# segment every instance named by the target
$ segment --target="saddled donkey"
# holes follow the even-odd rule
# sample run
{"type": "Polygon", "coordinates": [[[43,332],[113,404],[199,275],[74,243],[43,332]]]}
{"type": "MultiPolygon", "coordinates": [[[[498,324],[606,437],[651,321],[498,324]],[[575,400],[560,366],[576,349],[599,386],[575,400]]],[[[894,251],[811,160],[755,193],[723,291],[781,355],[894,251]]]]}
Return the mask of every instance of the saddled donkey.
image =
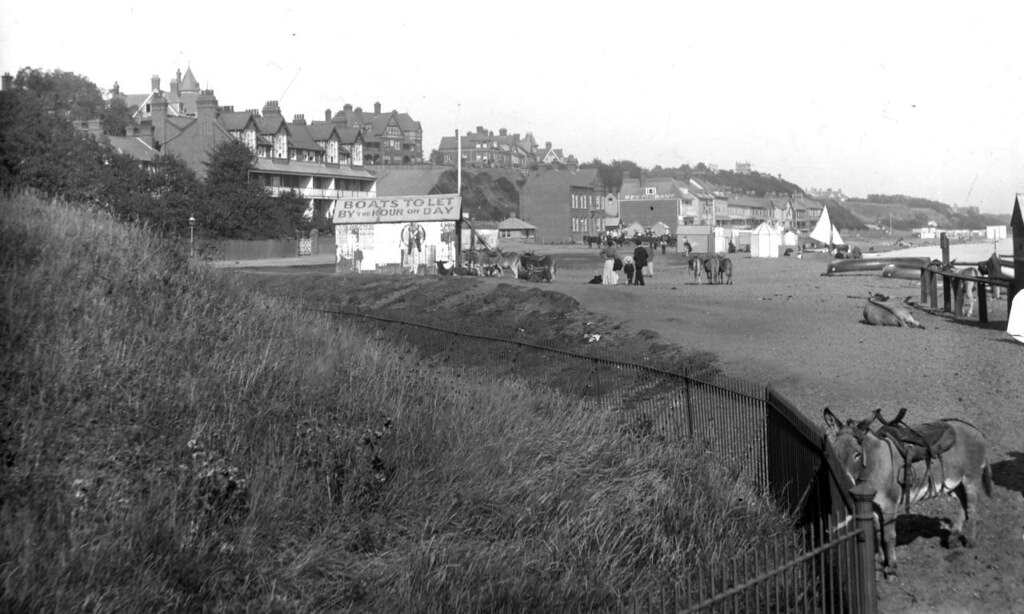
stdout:
{"type": "Polygon", "coordinates": [[[503,276],[506,270],[515,278],[517,270],[517,264],[519,257],[516,252],[504,252],[499,249],[494,251],[488,250],[481,253],[479,257],[484,274],[491,276],[503,276]]]}
{"type": "Polygon", "coordinates": [[[715,254],[711,253],[704,261],[704,269],[708,282],[712,284],[716,283],[720,283],[721,279],[720,274],[719,257],[715,254]]]}
{"type": "Polygon", "coordinates": [[[518,279],[524,279],[532,281],[552,281],[556,271],[556,264],[554,259],[548,255],[541,255],[530,253],[524,253],[519,258],[516,271],[518,279]]]}
{"type": "Polygon", "coordinates": [[[732,284],[732,260],[726,257],[719,258],[719,265],[718,269],[719,275],[719,282],[721,283],[732,284]]]}
{"type": "Polygon", "coordinates": [[[842,421],[827,408],[823,411],[828,444],[842,470],[852,485],[863,482],[876,491],[874,499],[876,529],[881,531],[880,548],[883,555],[883,569],[887,577],[897,575],[895,518],[901,505],[908,511],[911,503],[948,494],[958,500],[960,509],[950,528],[948,544],[952,546],[959,542],[972,546],[976,536],[977,513],[976,502],[982,491],[992,496],[992,473],[988,458],[988,443],[977,428],[962,420],[950,419],[911,427],[902,422],[905,409],[892,421],[882,420],[877,409],[868,419],[857,422],[852,420],[842,421]],[[873,431],[870,426],[877,419],[883,425],[873,431]]]}

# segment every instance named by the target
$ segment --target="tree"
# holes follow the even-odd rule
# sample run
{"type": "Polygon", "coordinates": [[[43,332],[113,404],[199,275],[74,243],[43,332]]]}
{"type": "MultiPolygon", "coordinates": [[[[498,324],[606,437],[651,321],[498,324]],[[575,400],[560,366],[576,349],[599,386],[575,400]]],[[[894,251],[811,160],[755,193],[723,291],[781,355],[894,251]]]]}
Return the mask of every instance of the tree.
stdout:
{"type": "Polygon", "coordinates": [[[14,88],[29,92],[38,98],[42,109],[71,120],[85,120],[99,118],[105,107],[100,89],[88,79],[74,73],[57,70],[46,72],[40,69],[26,67],[19,70],[14,80],[14,88]]]}
{"type": "Polygon", "coordinates": [[[205,165],[207,171],[204,194],[205,209],[203,217],[206,221],[203,226],[219,237],[245,239],[293,236],[296,230],[309,225],[303,218],[307,205],[305,200],[294,193],[272,197],[262,186],[249,182],[249,176],[255,157],[244,143],[232,140],[219,144],[211,153],[205,165]]]}
{"type": "Polygon", "coordinates": [[[205,163],[206,173],[206,184],[211,185],[240,185],[248,182],[249,174],[255,160],[255,156],[245,144],[236,140],[229,140],[216,146],[205,163]]]}
{"type": "Polygon", "coordinates": [[[114,96],[107,105],[101,116],[103,129],[105,134],[113,136],[125,136],[127,127],[131,122],[131,115],[134,109],[127,106],[123,97],[114,96]]]}

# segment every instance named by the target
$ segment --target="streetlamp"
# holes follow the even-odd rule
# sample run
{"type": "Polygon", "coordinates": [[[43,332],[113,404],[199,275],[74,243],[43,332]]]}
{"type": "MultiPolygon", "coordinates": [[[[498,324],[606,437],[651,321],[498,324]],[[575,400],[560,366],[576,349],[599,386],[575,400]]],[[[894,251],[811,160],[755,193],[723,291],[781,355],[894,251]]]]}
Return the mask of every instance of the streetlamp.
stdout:
{"type": "Polygon", "coordinates": [[[190,258],[194,258],[194,232],[196,220],[194,216],[190,215],[188,222],[190,231],[190,258]]]}

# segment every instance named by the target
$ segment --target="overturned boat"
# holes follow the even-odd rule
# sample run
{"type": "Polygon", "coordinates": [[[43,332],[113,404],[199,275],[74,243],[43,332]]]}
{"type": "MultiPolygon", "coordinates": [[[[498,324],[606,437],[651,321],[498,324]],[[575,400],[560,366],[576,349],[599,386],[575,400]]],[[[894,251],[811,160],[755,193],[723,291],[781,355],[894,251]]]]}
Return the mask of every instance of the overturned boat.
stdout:
{"type": "Polygon", "coordinates": [[[890,257],[884,258],[836,259],[829,262],[823,275],[831,275],[847,273],[884,272],[887,266],[896,269],[912,269],[915,273],[915,279],[920,273],[920,268],[928,265],[931,260],[926,257],[890,257]]]}

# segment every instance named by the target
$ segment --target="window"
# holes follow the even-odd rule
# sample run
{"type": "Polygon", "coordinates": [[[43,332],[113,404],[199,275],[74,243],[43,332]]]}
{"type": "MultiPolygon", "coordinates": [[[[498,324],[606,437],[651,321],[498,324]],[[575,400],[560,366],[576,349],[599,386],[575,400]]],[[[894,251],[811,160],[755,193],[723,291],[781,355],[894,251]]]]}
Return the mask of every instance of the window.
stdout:
{"type": "Polygon", "coordinates": [[[644,194],[648,196],[654,195],[658,194],[656,188],[652,187],[645,187],[645,191],[644,194]]]}

